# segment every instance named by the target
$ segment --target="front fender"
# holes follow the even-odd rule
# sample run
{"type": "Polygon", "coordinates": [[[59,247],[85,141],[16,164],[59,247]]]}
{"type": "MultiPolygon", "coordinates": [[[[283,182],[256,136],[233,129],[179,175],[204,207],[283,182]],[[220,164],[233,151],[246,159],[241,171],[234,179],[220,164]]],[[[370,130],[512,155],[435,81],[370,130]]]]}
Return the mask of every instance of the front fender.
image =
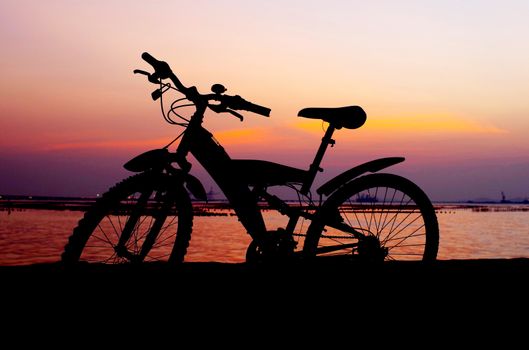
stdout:
{"type": "Polygon", "coordinates": [[[164,148],[162,149],[156,149],[145,152],[133,158],[123,165],[125,169],[134,172],[143,172],[152,169],[161,169],[171,161],[169,151],[164,148]]]}
{"type": "Polygon", "coordinates": [[[367,172],[375,173],[381,170],[390,166],[403,162],[406,159],[403,157],[390,157],[386,158],[382,158],[371,161],[361,164],[346,171],[338,175],[321,186],[316,190],[317,194],[328,196],[342,186],[347,183],[351,180],[367,172]]]}
{"type": "MultiPolygon", "coordinates": [[[[173,161],[172,154],[165,148],[163,149],[157,149],[148,151],[141,154],[129,161],[124,166],[124,168],[130,171],[135,172],[160,171],[169,165],[173,161]]],[[[198,200],[207,200],[207,194],[202,184],[197,178],[182,170],[172,168],[171,172],[173,176],[179,177],[179,181],[183,182],[188,191],[198,200]]]]}

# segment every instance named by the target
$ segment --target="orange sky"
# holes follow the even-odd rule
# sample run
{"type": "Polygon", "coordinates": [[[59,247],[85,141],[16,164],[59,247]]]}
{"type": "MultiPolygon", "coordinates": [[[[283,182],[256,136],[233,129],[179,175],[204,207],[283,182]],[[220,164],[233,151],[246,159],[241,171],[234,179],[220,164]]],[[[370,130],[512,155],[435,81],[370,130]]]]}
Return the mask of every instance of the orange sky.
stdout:
{"type": "Polygon", "coordinates": [[[163,122],[157,104],[150,101],[151,86],[131,72],[135,68],[149,68],[139,57],[144,50],[168,62],[186,85],[195,85],[205,93],[213,83],[223,83],[231,94],[238,94],[251,101],[273,108],[269,119],[247,113],[244,123],[219,115],[209,114],[206,125],[234,157],[258,157],[307,168],[322,135],[321,122],[296,118],[299,109],[309,106],[361,105],[369,116],[364,128],[340,131],[336,134],[337,146],[325,157],[326,177],[370,159],[386,156],[406,156],[407,162],[394,169],[420,183],[436,199],[499,198],[500,190],[512,197],[528,197],[529,153],[529,101],[529,26],[525,18],[529,10],[527,1],[375,1],[270,1],[259,3],[244,1],[156,1],[154,5],[141,1],[51,1],[7,0],[0,2],[0,75],[0,194],[36,194],[89,195],[103,190],[126,173],[119,166],[137,153],[167,144],[177,130],[163,122]]]}

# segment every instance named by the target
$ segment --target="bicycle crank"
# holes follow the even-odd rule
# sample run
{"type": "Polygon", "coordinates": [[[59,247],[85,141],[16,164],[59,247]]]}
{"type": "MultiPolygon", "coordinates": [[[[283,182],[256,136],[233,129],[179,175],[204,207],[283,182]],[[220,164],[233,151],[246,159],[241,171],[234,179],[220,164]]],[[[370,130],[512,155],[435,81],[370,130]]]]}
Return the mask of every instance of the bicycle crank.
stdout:
{"type": "Polygon", "coordinates": [[[257,263],[284,262],[293,258],[295,249],[297,245],[293,238],[292,234],[288,234],[284,229],[280,228],[273,231],[268,231],[265,237],[259,243],[257,240],[253,240],[247,249],[246,256],[246,261],[249,263],[257,263]]]}

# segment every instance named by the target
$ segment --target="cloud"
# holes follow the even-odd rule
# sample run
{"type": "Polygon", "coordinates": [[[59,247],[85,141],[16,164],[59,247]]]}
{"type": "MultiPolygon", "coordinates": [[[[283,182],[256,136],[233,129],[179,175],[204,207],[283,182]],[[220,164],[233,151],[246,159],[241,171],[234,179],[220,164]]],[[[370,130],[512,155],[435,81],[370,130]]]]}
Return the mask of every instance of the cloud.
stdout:
{"type": "Polygon", "coordinates": [[[128,140],[106,141],[89,141],[73,142],[55,143],[43,148],[43,151],[47,151],[51,152],[56,151],[81,150],[122,149],[154,148],[160,148],[168,144],[171,140],[167,138],[159,138],[161,139],[139,140],[128,140]]]}
{"type": "MultiPolygon", "coordinates": [[[[363,127],[366,131],[377,132],[404,132],[408,133],[419,132],[430,132],[452,134],[503,134],[509,131],[495,126],[490,123],[464,118],[459,118],[451,116],[435,115],[423,116],[396,116],[386,117],[368,116],[368,119],[363,127]]],[[[322,126],[322,121],[306,121],[302,120],[291,124],[291,126],[309,132],[313,132],[321,133],[326,126],[322,126]]]]}
{"type": "Polygon", "coordinates": [[[429,132],[453,134],[500,134],[507,133],[507,131],[495,126],[490,123],[470,119],[447,116],[405,116],[401,117],[375,117],[370,119],[366,125],[370,130],[377,131],[419,132],[429,132]]]}

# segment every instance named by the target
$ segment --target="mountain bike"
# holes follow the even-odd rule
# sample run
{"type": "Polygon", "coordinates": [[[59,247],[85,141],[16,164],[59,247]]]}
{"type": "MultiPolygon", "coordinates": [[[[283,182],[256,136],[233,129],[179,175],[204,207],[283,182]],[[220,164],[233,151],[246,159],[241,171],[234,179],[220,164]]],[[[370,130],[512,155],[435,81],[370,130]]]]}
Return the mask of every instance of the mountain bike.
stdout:
{"type": "Polygon", "coordinates": [[[206,170],[221,190],[243,227],[252,239],[246,253],[246,260],[253,263],[302,259],[336,255],[367,261],[402,260],[435,260],[438,252],[439,232],[435,210],[427,195],[413,182],[403,177],[378,171],[404,161],[404,157],[392,157],[373,160],[353,167],[326,182],[313,192],[312,187],[326,150],[336,142],[331,138],[336,130],[360,128],[368,117],[359,105],[334,108],[305,108],[298,113],[299,117],[323,120],[327,127],[313,161],[306,170],[262,160],[246,159],[232,159],[209,131],[202,126],[206,110],[233,115],[243,121],[242,110],[268,117],[271,109],[247,101],[238,95],[230,96],[222,84],[213,84],[211,93],[201,94],[195,86],[185,87],[166,62],[158,60],[144,52],[141,57],[154,68],[153,74],[139,69],[133,72],[147,76],[148,81],[158,86],[150,96],[161,102],[162,114],[168,123],[183,127],[183,131],[170,143],[163,148],[147,151],[123,165],[127,170],[138,173],[117,184],[100,197],[79,222],[65,246],[61,261],[68,263],[83,261],[114,264],[158,261],[183,262],[192,235],[193,217],[192,195],[198,201],[207,201],[206,192],[199,179],[191,174],[192,163],[187,160],[191,154],[206,170]],[[289,219],[284,227],[267,227],[262,214],[264,209],[277,211],[289,219]],[[299,200],[294,202],[282,199],[268,189],[284,185],[296,191],[299,200]],[[179,95],[166,109],[163,94],[171,90],[179,95]],[[180,111],[191,108],[190,117],[180,111]],[[173,151],[168,150],[176,141],[180,141],[173,151]]]}

